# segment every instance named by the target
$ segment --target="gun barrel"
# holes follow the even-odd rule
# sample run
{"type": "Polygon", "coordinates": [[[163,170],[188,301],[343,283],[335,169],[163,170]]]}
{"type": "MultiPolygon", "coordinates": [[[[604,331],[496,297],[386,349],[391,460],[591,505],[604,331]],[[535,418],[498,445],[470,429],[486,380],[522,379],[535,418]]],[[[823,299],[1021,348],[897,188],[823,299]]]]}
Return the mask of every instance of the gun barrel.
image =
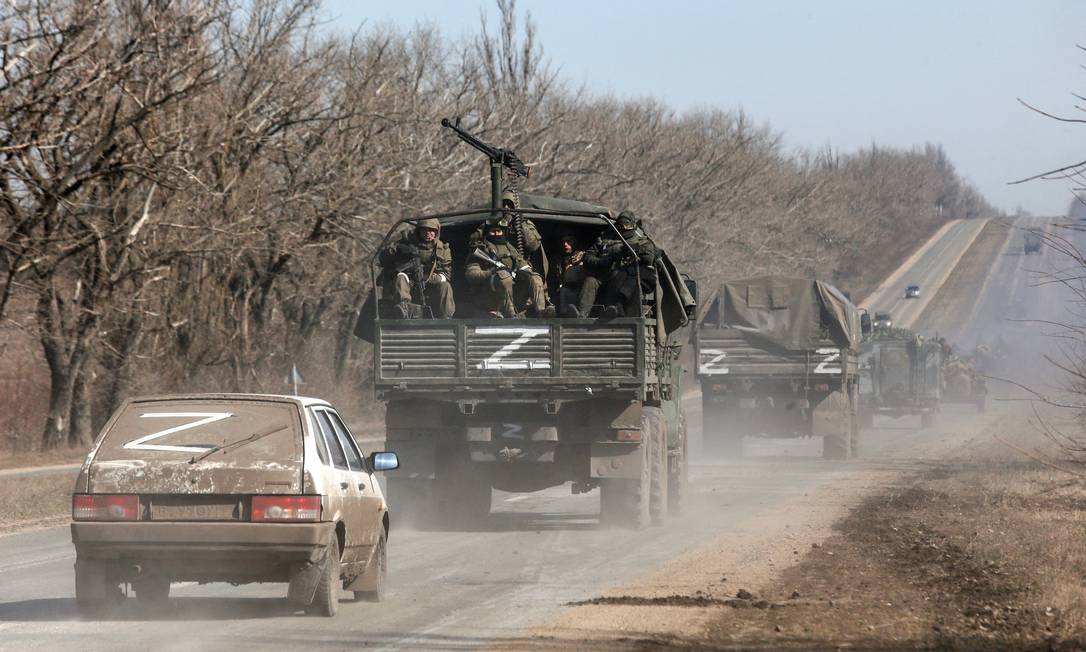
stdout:
{"type": "Polygon", "coordinates": [[[488,256],[478,249],[475,249],[472,254],[472,256],[490,264],[495,267],[500,269],[504,269],[505,265],[499,261],[493,259],[488,256]]]}

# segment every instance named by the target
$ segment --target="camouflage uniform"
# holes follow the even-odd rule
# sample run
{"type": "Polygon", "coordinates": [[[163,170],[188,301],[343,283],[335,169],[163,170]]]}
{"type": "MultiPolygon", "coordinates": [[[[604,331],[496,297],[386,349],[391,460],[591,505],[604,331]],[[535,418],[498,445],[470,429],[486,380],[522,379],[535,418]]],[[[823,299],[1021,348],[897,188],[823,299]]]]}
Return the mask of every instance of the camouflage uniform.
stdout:
{"type": "MultiPolygon", "coordinates": [[[[484,309],[493,312],[499,312],[505,317],[515,317],[530,302],[536,314],[547,313],[547,308],[543,279],[520,254],[515,246],[503,238],[496,240],[486,236],[480,241],[473,241],[472,246],[490,258],[503,264],[504,268],[492,268],[485,262],[470,256],[464,273],[468,284],[475,289],[484,309]]],[[[508,217],[503,217],[488,221],[486,228],[499,225],[503,230],[509,227],[508,217]]]]}
{"type": "Polygon", "coordinates": [[[647,235],[642,232],[632,214],[624,212],[615,221],[616,227],[625,239],[625,243],[611,232],[601,236],[593,247],[585,254],[584,263],[588,274],[583,284],[578,309],[581,314],[587,316],[602,287],[601,301],[605,307],[605,315],[612,316],[622,314],[629,316],[642,316],[642,311],[638,303],[638,285],[643,297],[648,299],[654,296],[657,280],[656,265],[660,258],[659,250],[647,235]]]}
{"type": "Polygon", "coordinates": [[[416,275],[414,261],[416,257],[420,260],[425,278],[426,302],[435,318],[451,318],[455,312],[455,304],[451,285],[452,259],[449,246],[438,238],[431,242],[424,242],[418,233],[419,229],[434,229],[440,236],[440,225],[437,219],[427,219],[419,223],[415,229],[402,231],[379,255],[385,297],[395,300],[403,317],[411,316],[410,306],[413,299],[421,300],[412,278],[416,275]]]}

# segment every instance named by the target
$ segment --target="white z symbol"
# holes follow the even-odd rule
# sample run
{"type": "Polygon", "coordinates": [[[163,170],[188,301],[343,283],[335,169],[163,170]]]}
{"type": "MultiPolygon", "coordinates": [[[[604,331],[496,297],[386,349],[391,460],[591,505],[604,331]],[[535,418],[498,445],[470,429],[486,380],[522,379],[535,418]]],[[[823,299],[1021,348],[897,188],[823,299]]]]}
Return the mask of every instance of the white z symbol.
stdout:
{"type": "Polygon", "coordinates": [[[519,434],[523,428],[521,425],[507,423],[502,425],[506,430],[499,436],[504,438],[523,439],[525,435],[519,434]]]}
{"type": "Polygon", "coordinates": [[[831,368],[828,365],[840,359],[840,350],[829,348],[816,349],[817,354],[826,356],[824,360],[817,365],[813,372],[819,374],[838,374],[842,371],[839,365],[831,368]]]}
{"type": "Polygon", "coordinates": [[[726,352],[716,349],[701,349],[699,357],[702,361],[699,367],[699,373],[703,375],[717,375],[729,373],[729,368],[720,363],[726,358],[726,352]]]}
{"type": "Polygon", "coordinates": [[[549,334],[550,330],[548,327],[536,328],[519,328],[485,327],[475,329],[475,334],[482,335],[514,335],[518,337],[493,353],[490,357],[476,365],[477,369],[498,370],[527,369],[550,369],[550,361],[546,359],[520,360],[505,360],[516,352],[525,344],[537,336],[549,334]]]}
{"type": "Polygon", "coordinates": [[[141,418],[177,418],[204,417],[197,420],[150,434],[123,444],[124,449],[166,451],[199,453],[214,449],[214,446],[178,446],[146,444],[148,442],[175,433],[223,420],[233,416],[231,413],[193,412],[149,413],[140,414],[141,418]]]}

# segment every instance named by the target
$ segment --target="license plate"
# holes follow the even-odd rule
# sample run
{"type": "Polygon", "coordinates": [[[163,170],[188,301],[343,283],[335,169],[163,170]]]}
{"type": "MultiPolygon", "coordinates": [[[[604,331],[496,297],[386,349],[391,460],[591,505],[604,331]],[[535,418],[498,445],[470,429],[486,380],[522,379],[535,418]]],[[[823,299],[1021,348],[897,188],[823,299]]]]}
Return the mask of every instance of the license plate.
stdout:
{"type": "Polygon", "coordinates": [[[170,499],[164,500],[152,500],[151,507],[151,520],[180,521],[206,521],[239,520],[240,516],[240,509],[237,501],[174,500],[170,499]]]}

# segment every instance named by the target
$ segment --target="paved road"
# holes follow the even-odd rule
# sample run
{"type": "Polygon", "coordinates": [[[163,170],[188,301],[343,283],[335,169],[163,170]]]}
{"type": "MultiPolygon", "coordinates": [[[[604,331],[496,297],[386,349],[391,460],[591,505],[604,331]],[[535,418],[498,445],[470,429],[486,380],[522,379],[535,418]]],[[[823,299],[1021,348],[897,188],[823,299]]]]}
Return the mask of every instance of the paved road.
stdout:
{"type": "MultiPolygon", "coordinates": [[[[910,451],[919,443],[946,438],[975,416],[970,409],[952,407],[936,428],[916,431],[904,420],[883,422],[866,436],[865,460],[833,463],[819,459],[820,441],[810,440],[752,442],[743,461],[694,465],[687,514],[664,527],[636,533],[598,528],[598,493],[573,497],[565,487],[527,495],[495,494],[495,513],[486,532],[415,532],[394,530],[390,540],[390,595],[384,604],[344,603],[336,620],[309,618],[287,610],[283,585],[175,585],[167,612],[143,613],[131,599],[112,621],[80,621],[75,612],[72,571],[73,553],[65,527],[0,538],[0,650],[210,649],[340,649],[366,646],[378,649],[474,649],[509,636],[556,613],[569,601],[598,595],[604,588],[628,582],[726,532],[734,524],[830,482],[872,468],[915,469],[910,451]]],[[[945,256],[970,237],[964,226],[946,232],[931,249],[939,245],[945,256]]],[[[689,404],[693,437],[701,430],[697,396],[689,404]]]]}
{"type": "Polygon", "coordinates": [[[877,311],[889,311],[896,326],[908,328],[913,327],[927,305],[953,270],[961,257],[986,224],[987,220],[959,220],[951,223],[921,248],[899,273],[893,274],[861,304],[873,314],[877,311]],[[910,285],[918,285],[922,288],[920,297],[915,299],[905,299],[905,288],[910,285]]]}

